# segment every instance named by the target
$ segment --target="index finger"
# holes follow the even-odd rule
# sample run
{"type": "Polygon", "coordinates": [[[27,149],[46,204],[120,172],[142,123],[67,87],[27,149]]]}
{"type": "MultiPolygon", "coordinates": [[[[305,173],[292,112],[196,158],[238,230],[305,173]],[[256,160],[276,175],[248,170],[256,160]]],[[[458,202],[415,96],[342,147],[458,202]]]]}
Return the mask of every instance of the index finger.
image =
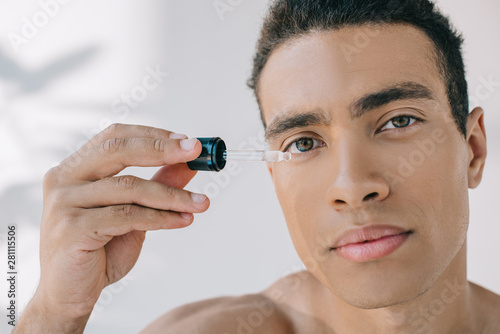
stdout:
{"type": "Polygon", "coordinates": [[[175,133],[164,129],[141,125],[132,124],[114,123],[91,138],[79,151],[82,153],[101,143],[114,138],[138,138],[142,137],[164,139],[183,139],[188,137],[186,135],[175,133]]]}
{"type": "Polygon", "coordinates": [[[130,166],[151,167],[181,163],[196,159],[201,152],[202,148],[201,144],[196,138],[186,139],[131,138],[111,138],[87,150],[85,156],[72,156],[70,161],[77,161],[72,168],[68,170],[71,177],[79,180],[89,181],[93,181],[117,174],[125,168],[130,166]]]}

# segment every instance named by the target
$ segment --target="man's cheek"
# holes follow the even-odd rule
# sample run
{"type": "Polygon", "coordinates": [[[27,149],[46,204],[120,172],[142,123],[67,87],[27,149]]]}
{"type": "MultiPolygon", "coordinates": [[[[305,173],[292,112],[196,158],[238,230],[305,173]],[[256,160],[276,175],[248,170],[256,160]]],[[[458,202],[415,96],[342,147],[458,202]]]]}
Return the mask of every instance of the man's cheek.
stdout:
{"type": "Polygon", "coordinates": [[[383,170],[382,174],[394,190],[400,187],[405,189],[410,186],[414,185],[416,179],[420,185],[436,182],[436,177],[442,177],[444,169],[446,171],[446,165],[443,165],[443,158],[446,158],[446,152],[443,152],[443,148],[439,143],[435,142],[430,138],[415,140],[404,147],[396,151],[389,157],[383,160],[390,162],[383,170]]]}
{"type": "Polygon", "coordinates": [[[312,209],[314,212],[315,203],[315,199],[309,194],[309,190],[306,186],[307,182],[298,182],[294,184],[290,184],[288,180],[283,179],[275,184],[278,198],[284,215],[288,225],[294,231],[300,232],[302,225],[310,225],[309,220],[313,219],[311,211],[312,209]]]}

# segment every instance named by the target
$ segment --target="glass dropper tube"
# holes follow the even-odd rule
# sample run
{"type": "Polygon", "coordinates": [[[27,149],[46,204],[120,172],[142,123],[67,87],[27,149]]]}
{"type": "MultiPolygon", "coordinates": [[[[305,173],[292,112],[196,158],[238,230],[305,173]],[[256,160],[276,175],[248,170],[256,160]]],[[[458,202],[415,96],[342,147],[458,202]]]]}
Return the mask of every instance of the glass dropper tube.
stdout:
{"type": "Polygon", "coordinates": [[[202,146],[202,150],[199,156],[195,159],[187,162],[188,167],[193,170],[198,170],[213,171],[217,172],[223,169],[226,164],[226,160],[262,161],[274,162],[287,161],[291,160],[292,154],[288,152],[261,150],[227,150],[224,141],[219,137],[197,137],[202,146]]]}
{"type": "Polygon", "coordinates": [[[287,152],[276,151],[256,150],[227,150],[223,152],[223,158],[226,160],[254,161],[261,161],[274,162],[287,161],[291,160],[291,153],[287,152]]]}

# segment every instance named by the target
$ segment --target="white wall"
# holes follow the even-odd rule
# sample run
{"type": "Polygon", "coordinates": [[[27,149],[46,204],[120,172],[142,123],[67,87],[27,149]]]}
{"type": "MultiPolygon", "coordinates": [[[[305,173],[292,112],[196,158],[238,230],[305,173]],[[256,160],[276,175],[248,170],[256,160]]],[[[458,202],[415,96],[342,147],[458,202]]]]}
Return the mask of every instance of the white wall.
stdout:
{"type": "MultiPolygon", "coordinates": [[[[31,38],[16,51],[8,37],[11,32],[19,34],[25,18],[31,21],[42,10],[38,1],[28,0],[18,2],[2,0],[0,5],[0,190],[1,254],[5,254],[5,234],[7,224],[19,224],[19,261],[18,304],[24,308],[36,287],[39,275],[38,238],[42,204],[41,181],[45,171],[71,153],[92,134],[113,122],[135,123],[164,128],[194,136],[221,136],[231,148],[241,145],[263,147],[259,135],[261,128],[257,105],[245,83],[250,71],[255,42],[267,2],[263,0],[232,1],[234,9],[219,16],[210,0],[173,1],[149,0],[69,1],[31,38]],[[127,113],[113,111],[112,103],[141,83],[149,67],[170,73],[158,87],[127,113]]],[[[199,173],[188,189],[211,193],[211,209],[197,216],[192,226],[179,230],[149,232],[139,262],[125,279],[103,293],[87,329],[87,333],[135,333],[165,311],[188,302],[223,295],[235,295],[259,291],[283,275],[301,268],[301,263],[295,252],[264,164],[256,163],[240,163],[236,174],[228,178],[216,173],[199,173]]],[[[498,84],[490,93],[481,82],[491,77],[494,82],[500,82],[500,46],[498,42],[500,4],[493,0],[466,1],[441,0],[440,5],[466,37],[465,54],[471,96],[478,98],[485,109],[489,152],[482,186],[470,192],[471,216],[468,272],[471,280],[500,294],[497,240],[500,230],[497,208],[500,162],[500,89],[498,84]]],[[[0,257],[0,309],[5,308],[4,255],[0,257]]],[[[126,172],[145,178],[151,177],[157,168],[129,168],[126,172]]],[[[5,320],[1,320],[0,327],[6,331],[5,320]]]]}

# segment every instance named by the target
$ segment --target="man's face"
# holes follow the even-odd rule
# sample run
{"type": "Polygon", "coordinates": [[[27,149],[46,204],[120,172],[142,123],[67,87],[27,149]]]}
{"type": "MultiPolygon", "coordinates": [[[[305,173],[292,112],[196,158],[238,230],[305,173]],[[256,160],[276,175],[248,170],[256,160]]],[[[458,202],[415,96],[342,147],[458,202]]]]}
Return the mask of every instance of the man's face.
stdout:
{"type": "Polygon", "coordinates": [[[355,27],[304,36],[275,50],[264,68],[260,81],[260,96],[270,149],[292,152],[292,161],[269,165],[278,198],[297,252],[307,267],[326,287],[353,306],[364,308],[383,307],[415,298],[427,290],[446,269],[465,242],[469,215],[468,209],[467,146],[453,119],[444,84],[440,78],[431,42],[421,31],[406,25],[391,26],[355,27]],[[401,246],[388,255],[371,260],[353,261],[330,249],[338,238],[347,230],[377,224],[392,225],[411,232],[401,246]]]}

